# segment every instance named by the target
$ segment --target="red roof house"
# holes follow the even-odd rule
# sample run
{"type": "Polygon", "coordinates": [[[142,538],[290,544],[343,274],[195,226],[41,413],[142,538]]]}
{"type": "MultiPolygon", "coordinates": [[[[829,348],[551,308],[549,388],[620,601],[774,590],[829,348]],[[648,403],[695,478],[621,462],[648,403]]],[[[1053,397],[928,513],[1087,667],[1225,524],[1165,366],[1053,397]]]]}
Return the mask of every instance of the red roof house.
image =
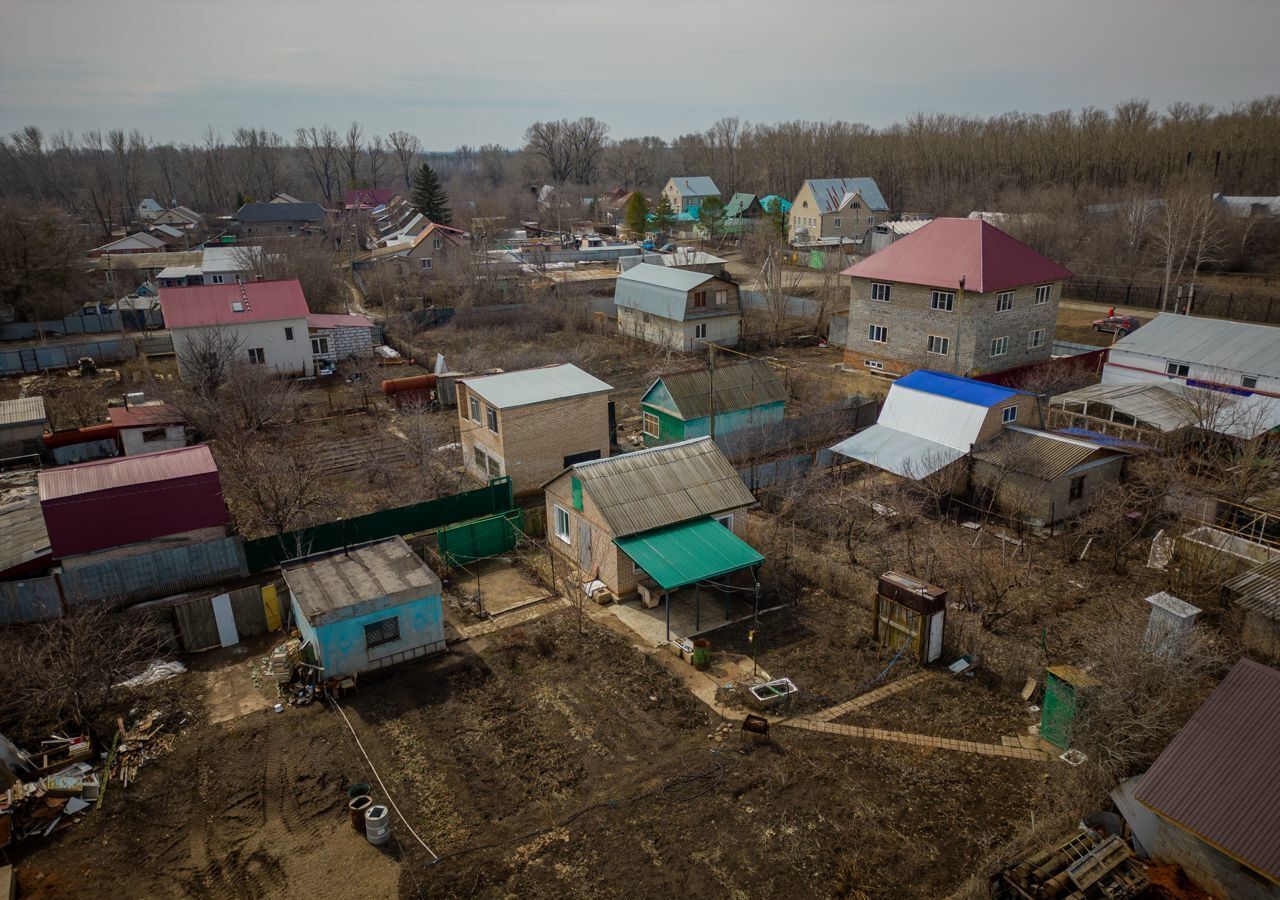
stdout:
{"type": "Polygon", "coordinates": [[[278,280],[168,288],[160,289],[160,301],[165,323],[170,329],[193,328],[305,318],[310,312],[298,279],[278,280]]]}
{"type": "Polygon", "coordinates": [[[373,209],[388,204],[398,195],[398,191],[388,188],[359,189],[347,190],[344,194],[343,206],[347,209],[373,209]]]}

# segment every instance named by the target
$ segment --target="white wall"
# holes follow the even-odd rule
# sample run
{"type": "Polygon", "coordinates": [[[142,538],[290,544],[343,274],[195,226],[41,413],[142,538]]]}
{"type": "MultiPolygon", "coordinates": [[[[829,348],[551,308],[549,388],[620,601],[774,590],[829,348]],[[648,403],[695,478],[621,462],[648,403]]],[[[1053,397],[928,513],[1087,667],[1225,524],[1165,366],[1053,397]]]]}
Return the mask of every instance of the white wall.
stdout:
{"type": "Polygon", "coordinates": [[[1189,363],[1189,379],[1211,382],[1222,385],[1240,387],[1242,378],[1247,374],[1258,378],[1256,390],[1280,394],[1280,377],[1249,372],[1194,364],[1187,361],[1132,352],[1120,347],[1112,347],[1102,374],[1102,384],[1109,385],[1139,383],[1153,383],[1173,380],[1186,381],[1182,378],[1174,378],[1166,374],[1166,367],[1169,362],[1189,363]]]}
{"type": "MultiPolygon", "coordinates": [[[[229,338],[239,341],[239,358],[249,361],[249,349],[259,348],[264,351],[265,365],[274,373],[293,376],[314,374],[309,334],[305,317],[265,322],[251,322],[215,327],[225,332],[229,338]],[[292,341],[286,338],[286,328],[292,328],[292,341]]],[[[180,371],[186,346],[193,340],[199,340],[200,328],[180,328],[171,330],[180,371]]]]}
{"type": "Polygon", "coordinates": [[[132,428],[122,428],[119,433],[124,451],[126,456],[172,449],[178,449],[186,446],[185,426],[181,424],[132,428]],[[144,440],[144,432],[153,432],[161,429],[164,433],[163,438],[149,441],[144,440]]]}

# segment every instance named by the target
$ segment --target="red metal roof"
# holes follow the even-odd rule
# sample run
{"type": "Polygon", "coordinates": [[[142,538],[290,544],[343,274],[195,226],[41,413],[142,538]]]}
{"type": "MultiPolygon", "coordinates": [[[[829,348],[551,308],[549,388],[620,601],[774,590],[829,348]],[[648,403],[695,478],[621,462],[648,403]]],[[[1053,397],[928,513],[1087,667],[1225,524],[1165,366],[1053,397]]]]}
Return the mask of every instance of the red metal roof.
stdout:
{"type": "Polygon", "coordinates": [[[170,328],[192,328],[300,318],[304,318],[310,313],[298,279],[238,283],[160,289],[160,301],[165,323],[170,328]]]}
{"type": "Polygon", "coordinates": [[[185,423],[185,417],[179,409],[167,403],[155,403],[132,407],[110,407],[108,413],[112,424],[118,428],[143,427],[153,425],[185,423]]]}
{"type": "Polygon", "coordinates": [[[1134,795],[1140,802],[1273,880],[1280,881],[1280,742],[1280,671],[1247,659],[1241,659],[1139,781],[1134,795]]]}
{"type": "Polygon", "coordinates": [[[307,315],[307,324],[309,328],[322,328],[359,327],[372,328],[373,324],[371,320],[364,316],[356,314],[313,314],[307,315]]]}
{"type": "Polygon", "coordinates": [[[118,430],[116,425],[108,423],[42,434],[42,441],[47,449],[51,450],[62,447],[108,439],[114,439],[118,437],[118,430]]]}
{"type": "Polygon", "coordinates": [[[207,444],[120,458],[100,460],[40,471],[38,478],[40,501],[44,501],[96,493],[120,488],[147,484],[197,475],[217,474],[217,468],[207,444]]]}
{"type": "Polygon", "coordinates": [[[994,226],[977,219],[939,218],[845,270],[844,275],[958,290],[960,277],[965,277],[965,290],[984,293],[1006,290],[1024,285],[1049,282],[1071,277],[1072,273],[994,226]]]}
{"type": "Polygon", "coordinates": [[[394,189],[385,188],[381,189],[355,189],[346,191],[344,195],[344,206],[348,208],[373,208],[384,205],[394,199],[398,192],[394,189]]]}

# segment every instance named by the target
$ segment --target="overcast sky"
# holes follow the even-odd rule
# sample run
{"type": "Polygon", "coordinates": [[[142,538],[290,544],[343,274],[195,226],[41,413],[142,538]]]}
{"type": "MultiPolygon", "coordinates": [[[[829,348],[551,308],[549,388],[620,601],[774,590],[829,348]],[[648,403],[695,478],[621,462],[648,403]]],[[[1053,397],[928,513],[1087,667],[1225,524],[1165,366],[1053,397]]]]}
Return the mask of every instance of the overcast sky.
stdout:
{"type": "Polygon", "coordinates": [[[670,139],[730,114],[751,121],[841,119],[883,126],[920,111],[988,115],[1009,111],[1040,112],[1148,98],[1160,109],[1179,99],[1220,105],[1280,91],[1280,0],[691,0],[641,3],[612,0],[246,0],[127,0],[4,0],[0,28],[0,132],[35,123],[46,130],[137,127],[159,140],[193,141],[210,125],[227,136],[238,125],[264,126],[290,136],[298,125],[363,123],[369,134],[408,129],[434,150],[493,142],[516,147],[530,121],[591,114],[610,124],[613,137],[655,134],[670,139]]]}

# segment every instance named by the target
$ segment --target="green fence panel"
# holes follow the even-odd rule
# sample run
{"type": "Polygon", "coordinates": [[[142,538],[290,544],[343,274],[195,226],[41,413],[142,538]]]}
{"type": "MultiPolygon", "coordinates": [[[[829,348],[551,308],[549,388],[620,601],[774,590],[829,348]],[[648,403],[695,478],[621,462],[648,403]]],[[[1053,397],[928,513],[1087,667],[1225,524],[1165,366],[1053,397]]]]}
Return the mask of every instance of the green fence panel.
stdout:
{"type": "Polygon", "coordinates": [[[509,477],[491,479],[489,486],[408,506],[385,510],[349,519],[296,530],[279,537],[259,538],[245,543],[246,562],[252,573],[275,567],[286,560],[337,548],[347,544],[357,544],[398,535],[414,534],[452,524],[508,511],[514,508],[513,490],[509,477]]]}
{"type": "Polygon", "coordinates": [[[437,529],[437,546],[441,555],[449,566],[466,565],[480,559],[494,557],[513,550],[523,532],[523,509],[514,509],[509,511],[437,529]]]}

